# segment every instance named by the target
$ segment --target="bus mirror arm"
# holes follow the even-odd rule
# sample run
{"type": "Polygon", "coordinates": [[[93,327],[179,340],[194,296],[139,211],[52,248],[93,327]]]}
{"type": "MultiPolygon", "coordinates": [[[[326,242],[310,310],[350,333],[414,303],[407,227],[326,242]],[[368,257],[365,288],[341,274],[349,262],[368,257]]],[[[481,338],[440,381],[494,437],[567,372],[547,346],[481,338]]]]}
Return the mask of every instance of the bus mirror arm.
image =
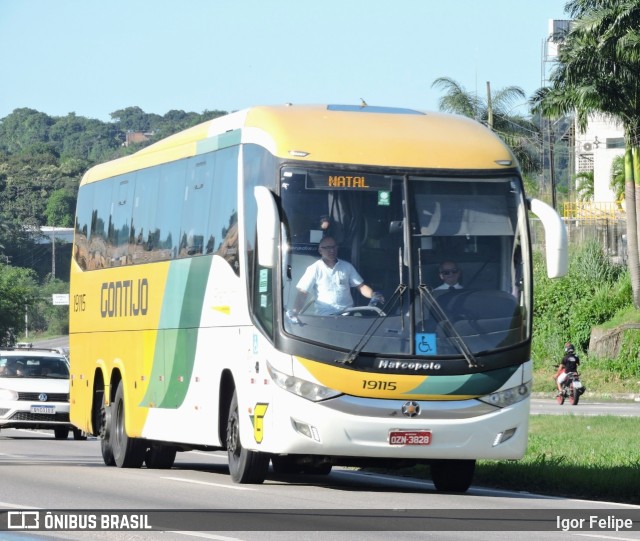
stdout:
{"type": "Polygon", "coordinates": [[[568,260],[567,233],[565,224],[557,213],[552,207],[540,200],[533,198],[527,200],[529,209],[540,219],[545,231],[546,257],[547,273],[549,278],[557,278],[566,275],[568,268],[568,260]]]}
{"type": "Polygon", "coordinates": [[[254,188],[254,194],[257,204],[257,242],[258,262],[261,267],[272,268],[275,266],[275,260],[276,246],[278,237],[279,219],[279,214],[276,202],[271,192],[265,186],[258,186],[254,188]]]}

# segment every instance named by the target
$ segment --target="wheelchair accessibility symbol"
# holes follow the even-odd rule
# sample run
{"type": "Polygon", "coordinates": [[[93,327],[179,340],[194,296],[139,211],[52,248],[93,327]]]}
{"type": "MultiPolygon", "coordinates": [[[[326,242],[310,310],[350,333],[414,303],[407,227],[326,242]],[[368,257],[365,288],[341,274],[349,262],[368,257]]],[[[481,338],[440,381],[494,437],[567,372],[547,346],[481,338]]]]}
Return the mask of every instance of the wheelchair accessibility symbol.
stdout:
{"type": "Polygon", "coordinates": [[[415,337],[416,355],[433,355],[437,354],[436,339],[436,333],[417,333],[415,337]]]}

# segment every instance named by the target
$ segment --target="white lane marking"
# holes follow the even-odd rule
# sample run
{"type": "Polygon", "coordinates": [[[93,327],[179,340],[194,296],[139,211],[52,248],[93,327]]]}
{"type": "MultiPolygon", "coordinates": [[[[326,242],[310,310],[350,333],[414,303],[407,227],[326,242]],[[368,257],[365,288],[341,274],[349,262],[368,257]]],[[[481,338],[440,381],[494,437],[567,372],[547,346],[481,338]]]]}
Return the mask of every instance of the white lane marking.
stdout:
{"type": "Polygon", "coordinates": [[[215,452],[200,451],[194,450],[193,451],[189,451],[184,454],[193,454],[205,456],[226,462],[228,459],[226,453],[224,456],[220,455],[216,455],[215,452]]]}
{"type": "Polygon", "coordinates": [[[200,481],[177,477],[160,477],[163,479],[176,481],[203,485],[216,487],[237,490],[241,490],[255,491],[256,489],[245,487],[232,485],[228,485],[216,483],[200,481]]]}
{"type": "Polygon", "coordinates": [[[0,507],[4,507],[22,509],[43,509],[39,507],[28,506],[16,504],[5,502],[0,502],[0,507]]]}
{"type": "Polygon", "coordinates": [[[204,532],[180,531],[172,531],[170,532],[182,535],[195,537],[209,539],[219,541],[242,541],[238,538],[217,535],[213,534],[209,534],[204,532]]]}
{"type": "Polygon", "coordinates": [[[581,533],[570,531],[569,533],[582,537],[593,537],[596,539],[615,539],[618,541],[638,541],[638,537],[615,537],[611,535],[606,535],[591,533],[581,533]]]}

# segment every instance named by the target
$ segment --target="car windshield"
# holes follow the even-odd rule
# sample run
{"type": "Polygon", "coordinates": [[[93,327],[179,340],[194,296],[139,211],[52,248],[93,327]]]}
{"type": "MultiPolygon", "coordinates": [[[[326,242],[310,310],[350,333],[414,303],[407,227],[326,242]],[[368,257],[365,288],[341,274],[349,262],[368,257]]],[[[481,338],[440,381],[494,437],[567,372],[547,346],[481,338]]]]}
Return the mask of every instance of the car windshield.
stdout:
{"type": "Polygon", "coordinates": [[[531,281],[528,272],[530,255],[526,250],[526,210],[519,180],[512,176],[452,177],[405,175],[385,175],[351,171],[284,168],[281,193],[284,215],[282,277],[284,331],[309,341],[331,344],[349,350],[426,356],[463,355],[467,357],[498,348],[516,345],[529,337],[528,317],[531,281]],[[327,289],[344,285],[346,300],[333,294],[329,311],[319,300],[323,280],[328,281],[327,289]],[[357,288],[362,280],[380,295],[377,304],[357,288]],[[326,258],[329,252],[342,263],[325,271],[318,261],[326,258]]]}
{"type": "Polygon", "coordinates": [[[41,378],[64,379],[69,378],[69,371],[68,364],[65,358],[43,357],[39,357],[26,355],[24,356],[0,356],[0,377],[11,378],[41,378]]]}

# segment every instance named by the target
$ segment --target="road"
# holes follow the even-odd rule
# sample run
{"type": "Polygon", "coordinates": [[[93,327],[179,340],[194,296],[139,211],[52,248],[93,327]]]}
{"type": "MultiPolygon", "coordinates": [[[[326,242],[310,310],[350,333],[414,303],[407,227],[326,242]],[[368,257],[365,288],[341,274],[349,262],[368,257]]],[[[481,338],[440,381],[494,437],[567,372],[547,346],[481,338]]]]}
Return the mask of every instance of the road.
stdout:
{"type": "Polygon", "coordinates": [[[598,516],[623,518],[629,514],[639,524],[640,506],[545,497],[525,492],[509,492],[473,486],[467,494],[438,494],[430,482],[337,468],[329,476],[289,477],[270,474],[263,485],[235,485],[229,478],[225,453],[181,452],[171,470],[123,469],[103,466],[98,440],[91,438],[86,441],[55,440],[51,433],[8,429],[0,431],[0,509],[28,511],[53,510],[94,513],[104,510],[129,510],[138,514],[148,511],[155,518],[157,513],[149,510],[222,510],[224,515],[207,519],[200,531],[190,531],[191,512],[177,517],[166,511],[159,514],[169,524],[167,532],[61,532],[29,532],[28,536],[14,532],[0,532],[0,540],[73,539],[148,541],[160,538],[167,541],[187,541],[195,537],[223,541],[298,541],[302,538],[326,541],[350,539],[384,540],[393,539],[435,539],[471,541],[513,539],[513,532],[483,530],[508,528],[527,530],[540,522],[535,513],[543,513],[546,531],[524,531],[518,534],[519,541],[543,541],[556,539],[589,541],[595,539],[640,540],[640,531],[610,531],[558,532],[555,520],[559,516],[568,520],[597,509],[598,516]],[[394,533],[380,530],[391,527],[398,530],[394,533]],[[240,510],[252,510],[251,514],[238,514],[240,510]],[[420,531],[399,531],[418,527],[420,531]],[[446,531],[437,531],[442,524],[446,531]]]}
{"type": "Polygon", "coordinates": [[[558,415],[602,415],[625,416],[640,416],[640,402],[627,401],[625,402],[612,402],[593,399],[585,395],[575,407],[571,405],[567,402],[563,405],[559,405],[554,398],[533,398],[531,402],[531,414],[558,415]]]}

